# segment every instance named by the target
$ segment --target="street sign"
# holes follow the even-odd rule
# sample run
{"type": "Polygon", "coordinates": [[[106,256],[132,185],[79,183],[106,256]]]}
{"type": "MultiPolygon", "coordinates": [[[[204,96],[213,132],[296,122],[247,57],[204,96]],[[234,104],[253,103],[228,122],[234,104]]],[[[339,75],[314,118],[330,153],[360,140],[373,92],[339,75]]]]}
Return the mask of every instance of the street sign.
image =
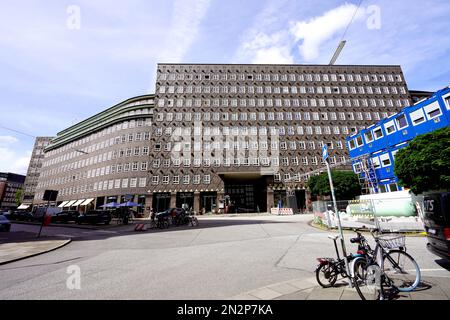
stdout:
{"type": "Polygon", "coordinates": [[[326,161],[328,157],[328,151],[327,144],[324,144],[323,148],[322,149],[322,155],[323,161],[326,161]]]}

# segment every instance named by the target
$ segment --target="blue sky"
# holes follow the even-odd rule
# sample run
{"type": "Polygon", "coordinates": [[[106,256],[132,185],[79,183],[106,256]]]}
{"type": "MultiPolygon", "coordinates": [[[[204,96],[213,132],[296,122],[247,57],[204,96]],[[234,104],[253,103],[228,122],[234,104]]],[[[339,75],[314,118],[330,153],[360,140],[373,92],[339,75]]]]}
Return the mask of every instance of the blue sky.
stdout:
{"type": "Polygon", "coordinates": [[[4,1],[0,2],[0,170],[25,174],[34,141],[33,138],[1,128],[7,127],[36,136],[55,135],[59,131],[129,97],[152,92],[157,62],[234,63],[328,63],[348,23],[355,13],[354,20],[345,37],[348,43],[336,64],[398,64],[402,66],[409,88],[432,91],[450,85],[450,2],[446,0],[413,1],[399,0],[364,1],[356,13],[358,1],[280,0],[179,0],[166,1],[132,0],[120,2],[104,0],[38,1],[28,0],[4,1]]]}

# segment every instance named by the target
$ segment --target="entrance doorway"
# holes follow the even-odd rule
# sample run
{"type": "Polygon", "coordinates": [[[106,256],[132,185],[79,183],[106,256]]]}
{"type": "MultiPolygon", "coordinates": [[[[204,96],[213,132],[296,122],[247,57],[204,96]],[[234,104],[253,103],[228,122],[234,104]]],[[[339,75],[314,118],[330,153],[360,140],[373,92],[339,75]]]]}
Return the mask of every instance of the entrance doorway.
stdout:
{"type": "Polygon", "coordinates": [[[201,208],[200,209],[205,213],[213,212],[211,211],[215,209],[216,205],[217,196],[217,192],[203,192],[201,193],[200,194],[200,204],[201,208]]]}
{"type": "Polygon", "coordinates": [[[225,179],[225,198],[227,199],[228,211],[230,213],[234,213],[267,212],[267,184],[266,180],[263,176],[262,178],[251,179],[247,178],[237,179],[236,178],[230,179],[225,179]]]}
{"type": "Polygon", "coordinates": [[[183,208],[187,207],[187,209],[193,208],[194,204],[194,193],[192,192],[178,192],[176,196],[176,207],[179,208],[183,208]]]}
{"type": "Polygon", "coordinates": [[[169,193],[154,193],[153,196],[152,206],[154,210],[155,213],[161,212],[166,210],[170,208],[170,200],[171,194],[169,193]]]}

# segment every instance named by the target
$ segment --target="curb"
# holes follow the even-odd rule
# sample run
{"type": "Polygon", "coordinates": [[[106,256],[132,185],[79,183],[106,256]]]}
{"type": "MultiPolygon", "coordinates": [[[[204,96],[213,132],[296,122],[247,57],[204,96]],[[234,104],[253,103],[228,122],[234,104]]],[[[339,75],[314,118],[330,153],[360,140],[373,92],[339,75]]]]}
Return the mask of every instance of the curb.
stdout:
{"type": "Polygon", "coordinates": [[[72,242],[72,239],[67,239],[65,242],[55,247],[36,253],[22,257],[2,262],[0,262],[0,266],[3,265],[4,265],[18,261],[33,257],[43,254],[53,251],[54,251],[65,246],[71,242],[72,242]]]}
{"type": "MultiPolygon", "coordinates": [[[[110,229],[121,226],[122,225],[109,225],[108,227],[104,228],[92,226],[93,227],[84,226],[80,225],[66,224],[51,224],[45,227],[55,227],[72,228],[77,229],[96,230],[103,230],[110,229]]],[[[27,225],[41,226],[41,223],[30,222],[20,221],[14,221],[15,220],[11,221],[12,224],[27,225]]]]}
{"type": "Polygon", "coordinates": [[[316,277],[312,277],[308,278],[301,278],[293,279],[276,283],[270,284],[266,286],[258,288],[248,291],[242,293],[228,298],[228,300],[274,300],[283,296],[289,294],[297,292],[310,291],[318,287],[318,284],[314,283],[316,277]]]}
{"type": "MultiPolygon", "coordinates": [[[[427,236],[426,232],[422,231],[405,231],[403,232],[394,232],[410,237],[425,237],[427,236]]],[[[314,228],[319,230],[333,232],[339,230],[336,228],[329,228],[316,224],[313,220],[308,223],[308,225],[314,228]]],[[[354,228],[350,228],[344,227],[341,229],[350,233],[352,233],[354,228]]],[[[364,233],[369,234],[369,229],[365,228],[367,229],[360,229],[360,232],[364,233]]]]}

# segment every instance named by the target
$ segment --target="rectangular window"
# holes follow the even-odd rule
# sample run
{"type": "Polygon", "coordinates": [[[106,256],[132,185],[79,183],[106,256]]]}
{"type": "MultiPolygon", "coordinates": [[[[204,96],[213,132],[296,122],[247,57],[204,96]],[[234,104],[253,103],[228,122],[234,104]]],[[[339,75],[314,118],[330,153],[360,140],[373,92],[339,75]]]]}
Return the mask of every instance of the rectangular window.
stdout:
{"type": "Polygon", "coordinates": [[[373,141],[374,140],[373,135],[371,131],[368,131],[364,133],[364,136],[367,143],[369,143],[373,141]]]}
{"type": "Polygon", "coordinates": [[[389,154],[384,154],[380,156],[380,160],[383,167],[390,166],[391,164],[391,163],[390,159],[389,154]]]}
{"type": "Polygon", "coordinates": [[[380,162],[379,157],[374,157],[373,156],[372,161],[373,166],[375,169],[380,168],[380,162]]]}
{"type": "Polygon", "coordinates": [[[402,129],[408,126],[408,123],[405,115],[403,114],[399,116],[396,119],[397,127],[400,129],[402,129]]]}
{"type": "Polygon", "coordinates": [[[358,147],[363,145],[363,140],[361,135],[360,135],[355,139],[356,141],[356,143],[358,147]]]}
{"type": "Polygon", "coordinates": [[[423,123],[425,120],[425,116],[423,110],[424,109],[419,109],[415,111],[410,113],[410,115],[413,125],[417,125],[423,123]]]}
{"type": "Polygon", "coordinates": [[[445,104],[447,109],[450,110],[450,97],[446,97],[444,98],[445,104]]]}
{"type": "Polygon", "coordinates": [[[390,121],[385,124],[384,125],[386,132],[387,135],[389,135],[395,132],[396,132],[395,123],[394,125],[394,120],[392,120],[390,121]]]}
{"type": "Polygon", "coordinates": [[[428,119],[430,120],[437,117],[441,116],[442,114],[439,104],[436,100],[435,102],[431,103],[431,104],[424,107],[424,110],[427,115],[428,119]]]}
{"type": "Polygon", "coordinates": [[[383,137],[383,133],[381,127],[378,127],[373,130],[373,131],[375,139],[379,139],[383,137]]]}

